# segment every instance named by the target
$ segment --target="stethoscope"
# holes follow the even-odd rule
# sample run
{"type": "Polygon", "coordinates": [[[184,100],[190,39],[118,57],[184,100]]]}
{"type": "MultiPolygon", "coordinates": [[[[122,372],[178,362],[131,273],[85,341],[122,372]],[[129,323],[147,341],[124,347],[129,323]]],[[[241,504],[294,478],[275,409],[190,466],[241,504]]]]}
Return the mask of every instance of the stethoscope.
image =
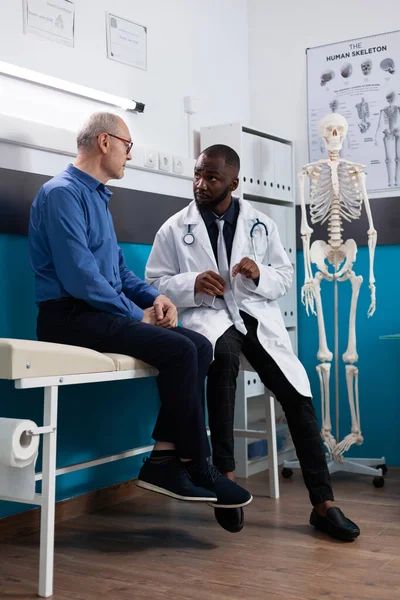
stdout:
{"type": "Polygon", "coordinates": [[[267,262],[268,266],[271,266],[269,262],[269,243],[268,230],[266,224],[262,222],[257,218],[255,223],[253,225],[250,230],[250,236],[252,245],[253,253],[256,263],[258,259],[257,254],[257,252],[255,247],[254,234],[255,229],[260,226],[265,230],[266,238],[266,246],[267,244],[266,250],[267,262]]]}
{"type": "MultiPolygon", "coordinates": [[[[262,222],[257,218],[255,223],[252,226],[250,230],[250,235],[254,257],[256,262],[258,260],[256,248],[255,249],[254,232],[257,227],[261,226],[265,230],[267,245],[266,253],[267,255],[267,263],[270,267],[269,260],[269,243],[268,230],[266,224],[262,222]]],[[[191,230],[192,225],[188,224],[186,233],[183,237],[184,244],[190,246],[195,242],[195,237],[191,230]]]]}

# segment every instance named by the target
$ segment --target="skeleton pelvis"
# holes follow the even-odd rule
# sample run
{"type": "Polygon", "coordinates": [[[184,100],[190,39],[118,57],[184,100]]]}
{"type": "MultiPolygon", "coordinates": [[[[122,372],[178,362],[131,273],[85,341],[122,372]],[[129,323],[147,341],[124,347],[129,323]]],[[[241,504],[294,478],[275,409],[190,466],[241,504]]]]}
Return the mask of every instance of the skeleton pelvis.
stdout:
{"type": "Polygon", "coordinates": [[[319,270],[324,273],[328,273],[328,267],[326,262],[335,267],[334,273],[344,273],[351,270],[356,258],[357,250],[357,245],[353,239],[349,239],[336,249],[324,241],[320,240],[314,241],[310,249],[310,254],[311,262],[316,265],[319,270]]]}

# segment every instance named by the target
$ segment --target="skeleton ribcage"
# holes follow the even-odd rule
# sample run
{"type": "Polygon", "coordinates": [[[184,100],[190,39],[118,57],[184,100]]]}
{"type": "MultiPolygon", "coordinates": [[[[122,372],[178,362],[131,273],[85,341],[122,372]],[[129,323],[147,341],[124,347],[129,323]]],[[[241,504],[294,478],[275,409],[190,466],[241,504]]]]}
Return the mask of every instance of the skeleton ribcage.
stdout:
{"type": "Polygon", "coordinates": [[[331,215],[333,208],[335,208],[335,213],[340,215],[344,219],[348,221],[359,218],[361,213],[362,203],[362,196],[357,176],[363,169],[362,165],[348,163],[339,161],[338,170],[339,195],[336,194],[333,186],[331,166],[327,163],[322,163],[305,168],[305,174],[309,177],[311,182],[310,189],[310,217],[313,224],[318,222],[325,223],[331,215]]]}

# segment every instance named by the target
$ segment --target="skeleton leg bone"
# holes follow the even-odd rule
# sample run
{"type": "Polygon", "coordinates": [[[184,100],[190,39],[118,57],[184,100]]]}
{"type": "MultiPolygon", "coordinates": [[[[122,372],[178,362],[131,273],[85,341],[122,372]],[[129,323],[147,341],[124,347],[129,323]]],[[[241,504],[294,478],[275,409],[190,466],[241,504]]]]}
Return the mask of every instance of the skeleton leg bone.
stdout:
{"type": "Polygon", "coordinates": [[[363,442],[363,437],[361,431],[359,401],[358,374],[358,368],[353,365],[346,365],[346,378],[351,416],[351,433],[346,436],[336,447],[334,452],[335,456],[335,461],[338,462],[338,458],[348,451],[353,444],[361,445],[363,442]]]}
{"type": "Polygon", "coordinates": [[[330,457],[333,458],[333,454],[336,446],[336,441],[332,434],[332,429],[330,411],[330,390],[329,386],[331,365],[330,363],[323,363],[316,367],[320,382],[321,396],[321,403],[322,425],[321,436],[328,450],[330,457]]]}
{"type": "Polygon", "coordinates": [[[358,374],[358,368],[354,365],[358,360],[358,355],[356,347],[356,335],[355,328],[357,305],[359,293],[363,278],[352,271],[344,276],[340,281],[350,280],[352,287],[352,294],[350,311],[348,344],[347,349],[342,358],[345,363],[350,363],[345,366],[348,398],[351,416],[351,433],[346,436],[335,448],[335,460],[337,460],[354,444],[360,445],[364,442],[361,432],[359,405],[358,374]]]}
{"type": "Polygon", "coordinates": [[[320,291],[321,280],[324,278],[322,272],[317,272],[313,281],[313,288],[314,292],[318,326],[319,338],[319,347],[317,355],[318,360],[323,363],[332,361],[333,355],[329,349],[327,343],[326,333],[323,312],[321,297],[321,289],[320,291]]]}
{"type": "Polygon", "coordinates": [[[358,276],[352,271],[339,280],[344,281],[349,278],[352,286],[352,292],[350,312],[349,323],[349,330],[348,345],[346,350],[342,357],[344,362],[352,364],[358,362],[358,356],[356,348],[356,315],[359,292],[363,280],[362,276],[358,276]]]}
{"type": "Polygon", "coordinates": [[[393,134],[389,133],[385,133],[384,139],[384,143],[386,158],[385,160],[387,168],[388,178],[388,187],[392,187],[394,182],[395,176],[396,167],[395,156],[395,138],[393,134]]]}

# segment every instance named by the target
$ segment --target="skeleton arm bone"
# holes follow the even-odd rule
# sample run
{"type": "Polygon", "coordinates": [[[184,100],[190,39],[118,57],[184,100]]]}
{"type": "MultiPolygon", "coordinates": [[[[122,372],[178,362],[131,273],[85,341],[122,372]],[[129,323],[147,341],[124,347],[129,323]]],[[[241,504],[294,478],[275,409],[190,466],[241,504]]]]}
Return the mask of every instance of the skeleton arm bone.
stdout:
{"type": "Polygon", "coordinates": [[[369,269],[369,287],[371,291],[371,301],[367,316],[370,317],[374,314],[376,307],[376,293],[374,271],[374,259],[377,240],[377,232],[374,227],[370,205],[365,182],[366,176],[364,172],[360,172],[358,177],[367,215],[369,227],[368,232],[368,237],[369,259],[370,264],[369,269]]]}
{"type": "Polygon", "coordinates": [[[313,278],[310,257],[310,240],[313,229],[308,225],[306,212],[304,188],[305,188],[305,176],[304,171],[298,174],[299,193],[301,209],[301,229],[300,231],[302,240],[304,260],[305,279],[302,291],[302,301],[306,308],[307,313],[308,315],[310,310],[315,315],[314,300],[314,295],[312,283],[313,278]]]}

